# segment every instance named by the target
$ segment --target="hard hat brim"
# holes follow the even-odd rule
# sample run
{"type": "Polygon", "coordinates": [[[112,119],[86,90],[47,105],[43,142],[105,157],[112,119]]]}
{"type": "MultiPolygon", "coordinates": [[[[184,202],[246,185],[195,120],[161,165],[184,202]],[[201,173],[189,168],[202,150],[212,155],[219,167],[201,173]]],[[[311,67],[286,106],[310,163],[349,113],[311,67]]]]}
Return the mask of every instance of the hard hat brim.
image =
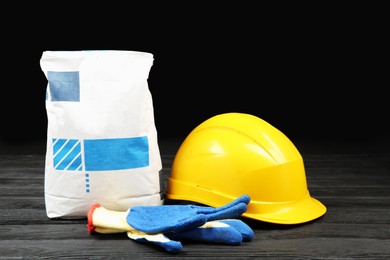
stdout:
{"type": "Polygon", "coordinates": [[[272,212],[268,212],[263,214],[259,213],[251,213],[249,209],[243,216],[253,219],[271,223],[280,224],[298,224],[308,222],[318,218],[322,216],[326,213],[327,209],[321,202],[316,199],[312,197],[308,196],[303,200],[294,202],[284,203],[280,205],[279,209],[272,212]]]}

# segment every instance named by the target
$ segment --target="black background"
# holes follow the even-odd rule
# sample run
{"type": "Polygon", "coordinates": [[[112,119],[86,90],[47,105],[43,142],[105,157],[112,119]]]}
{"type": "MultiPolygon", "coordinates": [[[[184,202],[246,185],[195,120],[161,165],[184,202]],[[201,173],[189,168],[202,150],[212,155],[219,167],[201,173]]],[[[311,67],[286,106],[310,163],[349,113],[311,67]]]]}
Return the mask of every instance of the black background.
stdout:
{"type": "Polygon", "coordinates": [[[253,114],[269,122],[292,139],[365,140],[388,137],[388,59],[388,17],[383,6],[356,5],[316,6],[278,3],[271,7],[258,4],[228,4],[221,2],[214,6],[189,4],[185,5],[179,3],[167,5],[150,4],[140,8],[130,3],[123,5],[107,5],[82,7],[71,3],[55,6],[30,6],[38,11],[23,15],[18,8],[12,9],[13,17],[2,22],[2,45],[1,144],[17,144],[31,142],[45,142],[47,122],[44,100],[47,82],[39,64],[42,52],[48,50],[130,50],[150,52],[154,55],[154,63],[151,69],[148,82],[153,99],[156,125],[160,139],[182,139],[196,126],[212,116],[227,112],[241,112],[253,114]]]}

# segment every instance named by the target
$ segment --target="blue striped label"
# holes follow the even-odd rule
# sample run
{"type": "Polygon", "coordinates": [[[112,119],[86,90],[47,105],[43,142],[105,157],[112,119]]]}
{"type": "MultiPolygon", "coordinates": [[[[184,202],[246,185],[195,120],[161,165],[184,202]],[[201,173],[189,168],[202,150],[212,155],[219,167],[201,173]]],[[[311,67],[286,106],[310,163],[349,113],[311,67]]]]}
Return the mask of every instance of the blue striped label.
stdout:
{"type": "Polygon", "coordinates": [[[69,139],[53,139],[53,158],[54,168],[58,170],[81,171],[82,169],[81,148],[79,140],[69,139]]]}

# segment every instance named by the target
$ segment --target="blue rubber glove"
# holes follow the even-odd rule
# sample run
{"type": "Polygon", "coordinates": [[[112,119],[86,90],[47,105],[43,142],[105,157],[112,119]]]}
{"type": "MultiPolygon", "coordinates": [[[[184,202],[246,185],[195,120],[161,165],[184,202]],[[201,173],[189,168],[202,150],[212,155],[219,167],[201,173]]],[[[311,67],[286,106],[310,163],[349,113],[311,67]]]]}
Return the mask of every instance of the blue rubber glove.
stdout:
{"type": "Polygon", "coordinates": [[[248,203],[250,202],[250,197],[247,195],[242,195],[230,203],[224,206],[216,208],[206,206],[186,205],[172,205],[150,206],[137,206],[130,209],[126,217],[127,223],[136,230],[151,234],[156,233],[177,232],[184,231],[196,228],[204,224],[209,221],[224,219],[239,218],[242,214],[246,212],[248,203]]]}
{"type": "Polygon", "coordinates": [[[240,220],[236,219],[225,219],[223,220],[219,220],[206,222],[205,224],[197,228],[181,232],[170,232],[163,234],[148,234],[143,232],[135,231],[127,232],[128,237],[137,242],[153,244],[161,247],[171,253],[177,253],[181,252],[183,247],[181,241],[188,240],[223,244],[230,245],[238,245],[244,242],[248,242],[252,240],[254,236],[253,230],[246,224],[240,220]]]}

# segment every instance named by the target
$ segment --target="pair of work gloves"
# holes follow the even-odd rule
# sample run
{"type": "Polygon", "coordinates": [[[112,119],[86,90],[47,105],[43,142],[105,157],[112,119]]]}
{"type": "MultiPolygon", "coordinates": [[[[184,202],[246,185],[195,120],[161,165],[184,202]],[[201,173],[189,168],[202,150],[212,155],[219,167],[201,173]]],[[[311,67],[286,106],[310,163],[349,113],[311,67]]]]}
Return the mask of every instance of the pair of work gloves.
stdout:
{"type": "Polygon", "coordinates": [[[221,207],[215,208],[206,206],[188,205],[135,206],[123,212],[110,210],[105,208],[98,203],[92,205],[88,213],[88,229],[89,233],[95,232],[105,234],[126,232],[129,238],[137,242],[153,244],[159,246],[172,253],[178,253],[182,251],[182,245],[180,241],[187,240],[217,243],[229,245],[238,245],[252,240],[254,236],[253,230],[239,218],[247,210],[247,206],[251,198],[247,195],[242,195],[228,204],[221,207]]]}

